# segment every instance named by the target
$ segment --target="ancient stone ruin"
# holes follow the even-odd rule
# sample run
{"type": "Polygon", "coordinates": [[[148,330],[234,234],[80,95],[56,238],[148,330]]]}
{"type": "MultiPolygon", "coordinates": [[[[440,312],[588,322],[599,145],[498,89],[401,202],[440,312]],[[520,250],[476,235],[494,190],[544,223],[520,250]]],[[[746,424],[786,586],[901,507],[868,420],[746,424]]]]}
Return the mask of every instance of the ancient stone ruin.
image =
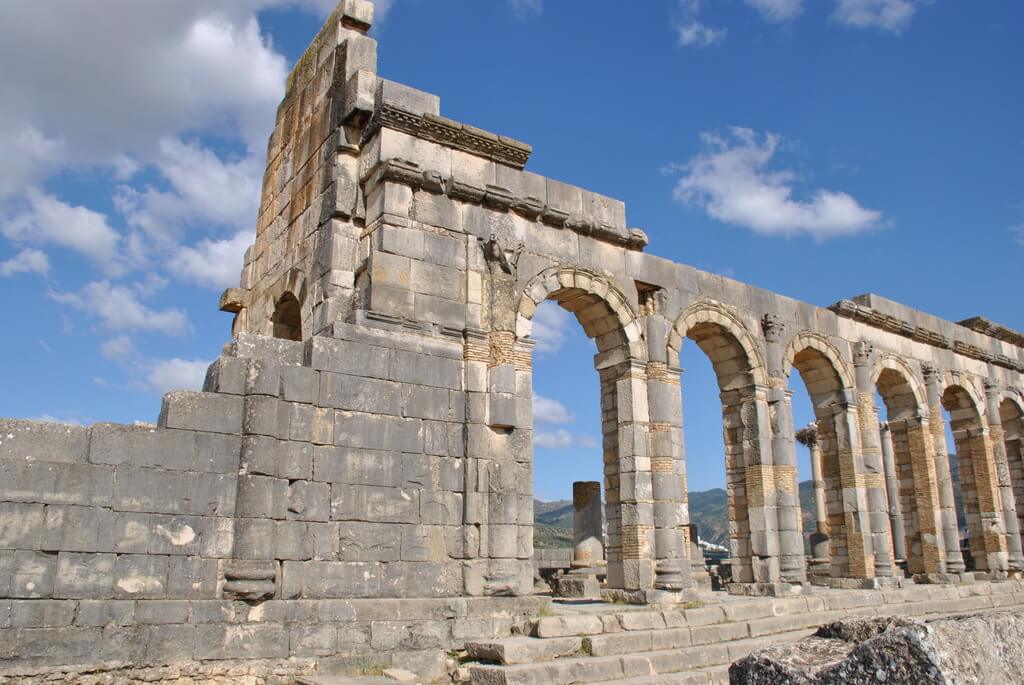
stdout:
{"type": "Polygon", "coordinates": [[[156,426],[68,426],[5,419],[0,430],[0,675],[45,678],[47,673],[140,673],[153,680],[237,673],[279,678],[392,664],[433,676],[444,672],[446,651],[481,643],[472,682],[584,682],[722,666],[773,635],[812,628],[829,612],[947,612],[1024,603],[1017,577],[1023,566],[1019,517],[1024,513],[1024,335],[978,317],[954,324],[871,294],[820,308],[648,254],[645,232],[627,225],[624,203],[525,171],[530,146],[441,116],[439,98],[378,76],[369,2],[343,0],[292,72],[270,143],[255,244],[248,250],[238,286],[223,293],[221,309],[234,314],[232,338],[209,371],[203,392],[169,392],[156,426]],[[533,314],[546,299],[572,311],[595,346],[603,426],[604,594],[620,603],[604,616],[547,614],[550,598],[534,595],[531,368],[533,314]],[[696,607],[693,579],[704,573],[689,536],[679,353],[686,338],[710,356],[721,389],[731,536],[729,594],[712,606],[696,607]],[[797,495],[795,436],[787,378],[800,373],[812,398],[817,532],[810,577],[797,495]],[[962,552],[942,410],[951,413],[968,541],[962,552]],[[543,677],[504,658],[545,660],[543,677]],[[876,388],[886,403],[888,424],[879,428],[876,388]],[[809,577],[826,590],[807,593],[809,577]]]}

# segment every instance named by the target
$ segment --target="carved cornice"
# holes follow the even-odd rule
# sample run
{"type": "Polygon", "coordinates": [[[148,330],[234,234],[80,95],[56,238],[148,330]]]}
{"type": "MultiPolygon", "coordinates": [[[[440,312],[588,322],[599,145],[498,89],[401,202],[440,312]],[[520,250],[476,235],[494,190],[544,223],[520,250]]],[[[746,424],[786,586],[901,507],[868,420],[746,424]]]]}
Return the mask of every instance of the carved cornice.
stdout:
{"type": "Polygon", "coordinates": [[[416,137],[502,163],[520,169],[524,167],[532,152],[532,147],[528,144],[433,114],[416,114],[385,104],[377,109],[364,135],[364,139],[369,139],[384,127],[412,135],[416,137]]]}
{"type": "Polygon", "coordinates": [[[445,178],[439,171],[422,169],[414,162],[395,158],[382,161],[361,180],[374,185],[383,181],[389,181],[406,185],[416,190],[421,189],[434,194],[445,195],[454,200],[485,206],[499,212],[512,211],[532,221],[539,221],[557,228],[562,228],[606,242],[620,245],[633,250],[642,250],[648,243],[648,236],[639,228],[628,229],[597,221],[584,215],[570,214],[545,204],[539,199],[531,196],[519,197],[508,189],[493,184],[480,187],[453,177],[445,178]]]}
{"type": "Polygon", "coordinates": [[[981,316],[977,316],[957,322],[958,324],[974,331],[1020,347],[1024,347],[1024,335],[1020,332],[995,323],[981,316]]]}
{"type": "MultiPolygon", "coordinates": [[[[842,300],[828,308],[838,315],[847,318],[939,348],[951,350],[958,354],[1020,372],[1024,372],[1024,364],[1005,355],[994,354],[974,345],[950,338],[934,331],[918,326],[893,316],[880,313],[870,307],[848,300],[842,300]]],[[[989,333],[968,326],[973,329],[984,334],[989,333]]],[[[1003,340],[1015,344],[1019,344],[1011,340],[1003,340]]]]}

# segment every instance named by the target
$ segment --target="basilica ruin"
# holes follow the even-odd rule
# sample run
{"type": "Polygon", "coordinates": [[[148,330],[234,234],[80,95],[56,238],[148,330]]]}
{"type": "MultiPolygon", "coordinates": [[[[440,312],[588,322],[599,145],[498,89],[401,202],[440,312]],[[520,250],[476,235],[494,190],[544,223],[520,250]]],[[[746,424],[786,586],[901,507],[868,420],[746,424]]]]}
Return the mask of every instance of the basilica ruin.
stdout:
{"type": "MultiPolygon", "coordinates": [[[[525,171],[530,145],[443,117],[438,97],[378,76],[369,2],[343,0],[294,69],[269,144],[255,244],[247,252],[238,287],[225,291],[219,308],[234,315],[231,340],[208,372],[204,390],[168,393],[156,426],[75,426],[0,420],[0,678],[170,668],[254,668],[265,676],[342,671],[372,658],[437,675],[448,651],[526,631],[558,643],[543,659],[612,660],[618,645],[605,634],[686,629],[686,648],[696,647],[695,626],[715,626],[721,639],[757,639],[754,621],[788,618],[778,632],[818,625],[812,613],[897,606],[921,613],[1024,604],[1021,520],[1024,515],[1024,335],[978,317],[954,324],[870,293],[821,308],[651,255],[645,231],[628,226],[624,203],[525,171]],[[531,317],[547,299],[573,313],[595,346],[603,434],[604,594],[637,609],[607,624],[543,616],[551,598],[534,594],[531,317]],[[722,609],[690,606],[703,560],[694,558],[688,515],[679,357],[683,344],[695,344],[711,359],[720,387],[730,530],[728,598],[722,609]],[[804,554],[789,376],[800,374],[811,396],[817,422],[800,436],[813,454],[816,529],[813,554],[804,554]],[[962,546],[952,467],[958,470],[967,542],[962,546]],[[943,409],[949,414],[955,445],[946,444],[943,409]],[[880,426],[876,390],[885,402],[886,422],[880,426]]],[[[475,668],[473,683],[612,681],[546,671],[548,680],[517,679],[506,663],[475,668]]],[[[665,672],[631,670],[622,657],[614,678],[665,672]]],[[[647,640],[634,651],[654,654],[671,643],[647,640]]]]}

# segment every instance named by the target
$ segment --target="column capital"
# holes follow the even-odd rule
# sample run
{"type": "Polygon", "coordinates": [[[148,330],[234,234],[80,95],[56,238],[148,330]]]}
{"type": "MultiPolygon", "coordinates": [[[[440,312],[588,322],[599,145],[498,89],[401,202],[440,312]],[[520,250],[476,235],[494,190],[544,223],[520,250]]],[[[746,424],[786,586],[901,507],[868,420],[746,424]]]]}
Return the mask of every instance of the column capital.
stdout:
{"type": "Polygon", "coordinates": [[[779,314],[767,313],[762,316],[761,323],[762,331],[766,341],[770,343],[780,342],[785,332],[786,326],[779,314]]]}
{"type": "Polygon", "coordinates": [[[922,372],[926,385],[939,384],[943,381],[944,371],[937,365],[928,362],[922,364],[922,372]]]}
{"type": "Polygon", "coordinates": [[[805,446],[811,447],[817,444],[817,435],[818,429],[816,423],[810,423],[805,427],[797,431],[794,435],[796,440],[805,446]]]}
{"type": "Polygon", "coordinates": [[[873,346],[871,343],[864,341],[856,342],[853,348],[853,357],[855,366],[869,366],[874,350],[873,346]]]}

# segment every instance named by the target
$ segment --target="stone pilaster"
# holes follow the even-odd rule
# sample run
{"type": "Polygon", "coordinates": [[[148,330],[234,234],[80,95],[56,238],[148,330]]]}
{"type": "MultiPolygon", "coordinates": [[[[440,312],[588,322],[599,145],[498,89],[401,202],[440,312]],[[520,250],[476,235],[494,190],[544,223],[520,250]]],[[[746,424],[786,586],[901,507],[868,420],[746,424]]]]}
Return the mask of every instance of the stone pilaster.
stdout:
{"type": "Polygon", "coordinates": [[[649,590],[655,587],[655,531],[654,498],[650,457],[648,452],[647,437],[649,419],[645,364],[638,360],[618,361],[619,355],[598,354],[596,364],[602,383],[602,420],[605,439],[605,472],[614,474],[608,483],[607,494],[610,512],[614,511],[618,521],[609,516],[608,581],[610,586],[627,590],[649,590]],[[617,540],[611,537],[617,532],[617,540]]]}
{"type": "Polygon", "coordinates": [[[885,474],[878,422],[878,413],[874,398],[875,389],[871,380],[870,365],[873,355],[872,346],[864,341],[855,345],[854,357],[860,439],[861,446],[859,467],[863,470],[869,528],[867,532],[871,541],[870,548],[874,558],[875,576],[888,577],[893,575],[892,551],[893,545],[885,483],[885,474]]]}
{"type": "Polygon", "coordinates": [[[774,530],[769,516],[766,531],[767,552],[778,554],[779,578],[785,582],[800,583],[806,580],[806,566],[803,547],[803,539],[798,490],[795,443],[791,401],[792,394],[788,389],[783,366],[783,340],[784,327],[778,317],[770,314],[762,318],[762,328],[766,343],[769,387],[761,392],[769,421],[770,455],[761,453],[762,463],[771,473],[771,494],[766,493],[766,509],[774,505],[774,530]],[[773,550],[770,542],[771,536],[777,540],[773,550]]]}
{"type": "Polygon", "coordinates": [[[941,400],[944,373],[938,368],[932,365],[925,365],[923,369],[926,387],[929,417],[928,421],[930,442],[934,459],[941,514],[943,545],[945,549],[945,571],[951,573],[961,573],[966,570],[959,544],[959,532],[955,507],[955,501],[945,434],[941,400]]]}
{"type": "MultiPolygon", "coordinates": [[[[682,409],[680,389],[681,370],[669,367],[667,363],[651,361],[646,368],[649,416],[648,437],[654,507],[656,570],[656,588],[664,590],[680,590],[691,586],[689,557],[684,531],[689,522],[686,504],[686,485],[684,451],[682,436],[682,409]]],[[[648,329],[657,325],[667,325],[663,318],[648,316],[648,329]]]]}
{"type": "Polygon", "coordinates": [[[946,559],[943,532],[943,517],[936,472],[936,460],[927,420],[919,416],[897,421],[889,420],[890,436],[899,434],[901,442],[905,440],[906,446],[895,451],[899,455],[905,448],[905,456],[900,456],[898,461],[903,469],[909,461],[912,478],[910,484],[905,487],[900,480],[901,501],[911,503],[916,516],[906,516],[912,511],[908,508],[904,513],[904,526],[913,525],[920,540],[920,555],[913,549],[908,550],[908,572],[913,573],[940,573],[945,571],[946,559]]]}
{"type": "MultiPolygon", "coordinates": [[[[1004,527],[1006,534],[1006,545],[1008,556],[1008,569],[1020,572],[1024,567],[1024,555],[1022,551],[1021,538],[1017,510],[1009,470],[1004,430],[999,409],[999,386],[990,382],[985,382],[986,414],[988,425],[989,442],[992,450],[1004,527]]],[[[989,371],[994,374],[994,370],[989,371]]]]}
{"type": "Polygon", "coordinates": [[[888,502],[894,554],[897,559],[907,560],[906,538],[903,514],[899,499],[899,482],[897,476],[891,430],[888,422],[881,422],[879,426],[882,454],[886,483],[886,490],[888,502]]]}

